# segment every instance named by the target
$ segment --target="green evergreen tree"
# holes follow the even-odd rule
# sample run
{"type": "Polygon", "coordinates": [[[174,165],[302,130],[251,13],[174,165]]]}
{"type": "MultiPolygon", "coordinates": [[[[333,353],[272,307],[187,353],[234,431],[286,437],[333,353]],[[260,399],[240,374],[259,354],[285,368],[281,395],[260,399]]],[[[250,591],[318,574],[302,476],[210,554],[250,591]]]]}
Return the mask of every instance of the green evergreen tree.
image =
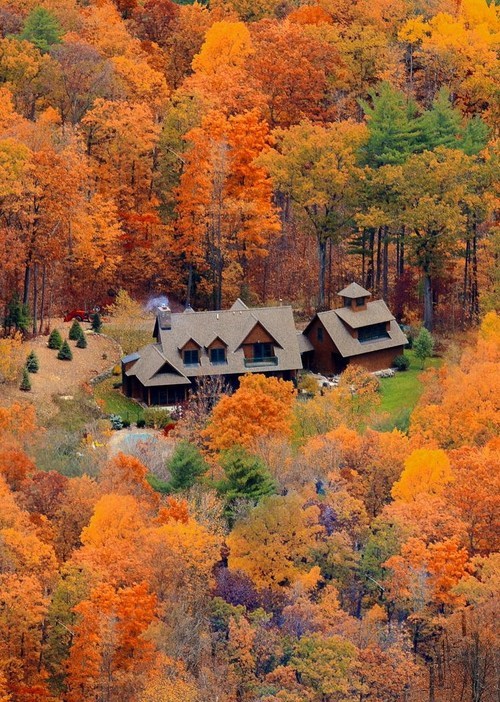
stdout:
{"type": "Polygon", "coordinates": [[[476,155],[485,148],[488,142],[490,133],[488,125],[478,116],[475,116],[468,121],[462,133],[460,148],[468,155],[476,155]]]}
{"type": "Polygon", "coordinates": [[[56,357],[60,360],[66,360],[70,361],[73,359],[73,355],[71,349],[67,340],[64,340],[56,357]]]}
{"type": "Polygon", "coordinates": [[[82,334],[77,340],[76,347],[82,349],[83,349],[87,348],[87,341],[86,337],[84,333],[82,333],[82,334]]]}
{"type": "Polygon", "coordinates": [[[432,356],[434,348],[434,340],[430,332],[424,327],[422,327],[413,345],[413,350],[416,356],[421,362],[421,368],[424,368],[425,361],[427,358],[432,356]]]}
{"type": "Polygon", "coordinates": [[[74,319],[68,335],[68,338],[71,340],[77,341],[84,333],[82,328],[78,320],[74,319]]]}
{"type": "Polygon", "coordinates": [[[24,333],[28,331],[30,322],[30,318],[28,306],[22,303],[18,293],[16,292],[7,305],[7,313],[4,320],[4,327],[10,332],[13,328],[24,333]]]}
{"type": "Polygon", "coordinates": [[[102,330],[102,321],[99,313],[97,312],[92,315],[91,329],[96,333],[100,333],[102,330]]]}
{"type": "Polygon", "coordinates": [[[53,329],[49,337],[48,342],[48,348],[58,350],[62,347],[62,338],[60,333],[57,329],[53,329]]]}
{"type": "Polygon", "coordinates": [[[226,498],[226,510],[229,515],[236,501],[244,499],[257,503],[261,498],[276,491],[274,482],[264,462],[259,458],[249,453],[246,449],[237,446],[224,453],[221,459],[221,464],[225,473],[226,478],[218,483],[218,491],[226,498]]]}
{"type": "Polygon", "coordinates": [[[30,391],[31,389],[31,383],[28,370],[26,367],[23,370],[22,380],[20,386],[20,390],[25,391],[30,391]]]}
{"type": "Polygon", "coordinates": [[[196,482],[196,479],[206,472],[208,467],[200,452],[197,447],[186,441],[181,441],[176,447],[168,465],[171,476],[169,484],[169,488],[174,491],[186,490],[196,482]]]}
{"type": "Polygon", "coordinates": [[[51,46],[55,44],[60,43],[63,31],[56,17],[48,10],[42,7],[35,7],[27,17],[22,31],[20,35],[20,38],[28,41],[35,45],[41,52],[48,52],[51,46]]]}
{"type": "Polygon", "coordinates": [[[39,369],[39,360],[35,352],[32,350],[29,354],[27,358],[26,364],[26,368],[29,373],[37,373],[39,369]]]}
{"type": "Polygon", "coordinates": [[[369,134],[369,139],[364,147],[361,156],[364,163],[374,168],[386,165],[395,165],[403,163],[417,148],[419,130],[416,118],[416,108],[414,102],[409,102],[403,93],[395,89],[387,82],[382,82],[377,89],[369,93],[372,100],[372,106],[364,101],[360,102],[367,119],[369,134]]]}
{"type": "Polygon", "coordinates": [[[459,136],[461,128],[462,117],[461,112],[453,107],[450,100],[450,94],[448,89],[443,87],[439,92],[434,101],[431,109],[424,112],[422,116],[418,119],[418,124],[420,132],[419,139],[419,150],[427,150],[432,151],[440,146],[448,148],[459,148],[459,136]]]}

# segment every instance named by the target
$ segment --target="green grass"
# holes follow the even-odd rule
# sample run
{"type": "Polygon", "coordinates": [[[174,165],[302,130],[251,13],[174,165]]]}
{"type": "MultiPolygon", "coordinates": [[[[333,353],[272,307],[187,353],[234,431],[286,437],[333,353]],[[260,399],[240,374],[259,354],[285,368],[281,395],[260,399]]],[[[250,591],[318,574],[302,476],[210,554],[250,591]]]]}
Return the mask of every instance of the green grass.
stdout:
{"type": "MultiPolygon", "coordinates": [[[[410,414],[417,403],[423,390],[423,386],[419,378],[422,372],[421,363],[415,356],[413,350],[408,350],[404,353],[410,358],[410,366],[408,370],[396,373],[395,377],[380,379],[382,397],[380,411],[389,414],[379,428],[389,430],[395,427],[405,431],[408,427],[410,414]]],[[[432,367],[439,367],[442,359],[436,358],[430,358],[425,361],[425,369],[432,367]]]]}
{"type": "Polygon", "coordinates": [[[119,388],[113,388],[113,383],[117,382],[118,376],[113,376],[105,380],[95,386],[94,391],[94,399],[103,401],[103,410],[105,414],[115,414],[119,415],[124,419],[133,422],[143,418],[144,411],[142,407],[133,400],[124,396],[119,388]]]}

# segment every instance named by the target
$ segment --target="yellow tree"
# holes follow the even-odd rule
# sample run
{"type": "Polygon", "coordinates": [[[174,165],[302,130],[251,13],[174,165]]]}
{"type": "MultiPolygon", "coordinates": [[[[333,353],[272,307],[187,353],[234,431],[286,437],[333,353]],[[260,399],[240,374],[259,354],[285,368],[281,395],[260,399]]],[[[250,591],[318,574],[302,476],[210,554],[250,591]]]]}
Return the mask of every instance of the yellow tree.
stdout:
{"type": "Polygon", "coordinates": [[[453,482],[453,476],[450,466],[449,458],[442,449],[415,449],[405,461],[404,468],[400,478],[394,485],[391,492],[394,498],[406,502],[412,502],[421,494],[440,495],[449,483],[453,482]]]}

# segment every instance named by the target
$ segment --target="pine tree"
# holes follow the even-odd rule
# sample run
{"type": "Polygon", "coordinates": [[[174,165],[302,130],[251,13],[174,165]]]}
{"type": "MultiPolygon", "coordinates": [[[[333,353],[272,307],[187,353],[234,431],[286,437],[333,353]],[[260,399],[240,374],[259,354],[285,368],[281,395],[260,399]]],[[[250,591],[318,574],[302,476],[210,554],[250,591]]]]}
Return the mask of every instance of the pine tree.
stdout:
{"type": "Polygon", "coordinates": [[[413,348],[415,355],[421,362],[422,370],[424,367],[425,360],[433,354],[434,344],[434,339],[429,331],[424,327],[422,327],[414,343],[413,348]]]}
{"type": "Polygon", "coordinates": [[[28,306],[22,303],[18,293],[16,292],[7,305],[7,313],[5,317],[4,324],[5,328],[9,331],[13,328],[22,332],[27,332],[29,327],[30,321],[28,306]]]}
{"type": "Polygon", "coordinates": [[[102,321],[99,313],[97,312],[93,314],[92,319],[91,326],[92,330],[96,333],[100,333],[102,329],[102,321]]]}
{"type": "Polygon", "coordinates": [[[226,510],[230,514],[235,502],[240,499],[245,499],[256,503],[263,497],[275,492],[275,484],[264,462],[241,447],[234,447],[223,454],[221,462],[226,478],[219,483],[218,491],[226,497],[226,510]]]}
{"type": "Polygon", "coordinates": [[[82,328],[79,322],[75,319],[73,322],[69,332],[68,337],[71,340],[78,341],[78,340],[83,334],[84,333],[82,328]]]}
{"type": "Polygon", "coordinates": [[[64,340],[64,341],[61,346],[58,354],[57,357],[60,360],[66,360],[70,361],[74,358],[73,357],[71,349],[67,340],[64,340]]]}
{"type": "Polygon", "coordinates": [[[32,350],[29,354],[27,358],[26,364],[26,368],[29,373],[37,373],[39,369],[39,360],[35,352],[32,350]]]}
{"type": "Polygon", "coordinates": [[[403,93],[395,89],[388,83],[384,82],[380,84],[377,90],[370,93],[372,100],[372,106],[362,100],[361,105],[366,115],[370,137],[362,150],[362,160],[368,165],[375,168],[386,165],[392,165],[404,163],[409,156],[416,150],[419,132],[419,127],[416,117],[416,109],[414,103],[408,101],[403,93]]]}
{"type": "Polygon", "coordinates": [[[87,341],[86,337],[84,333],[82,333],[82,334],[77,340],[76,347],[82,349],[88,348],[87,347],[87,341]]]}
{"type": "Polygon", "coordinates": [[[60,333],[57,329],[53,329],[49,337],[48,342],[48,348],[58,350],[61,348],[63,341],[60,333]]]}
{"type": "Polygon", "coordinates": [[[63,32],[61,27],[55,16],[47,9],[41,7],[37,7],[30,12],[26,20],[19,38],[29,41],[37,47],[41,52],[47,52],[53,44],[60,43],[63,32]]]}
{"type": "Polygon", "coordinates": [[[171,476],[169,484],[169,488],[174,491],[179,491],[187,489],[195,483],[197,478],[205,473],[208,467],[197,447],[186,441],[182,441],[176,447],[168,466],[171,476]]]}
{"type": "Polygon", "coordinates": [[[25,391],[30,391],[31,389],[31,383],[28,370],[26,367],[23,369],[23,373],[22,380],[20,386],[20,390],[25,391]]]}
{"type": "Polygon", "coordinates": [[[419,141],[419,150],[427,150],[432,151],[440,146],[448,148],[459,148],[459,136],[462,118],[460,111],[453,108],[450,99],[449,89],[442,87],[434,101],[431,109],[426,111],[418,120],[418,125],[420,130],[419,141]]]}

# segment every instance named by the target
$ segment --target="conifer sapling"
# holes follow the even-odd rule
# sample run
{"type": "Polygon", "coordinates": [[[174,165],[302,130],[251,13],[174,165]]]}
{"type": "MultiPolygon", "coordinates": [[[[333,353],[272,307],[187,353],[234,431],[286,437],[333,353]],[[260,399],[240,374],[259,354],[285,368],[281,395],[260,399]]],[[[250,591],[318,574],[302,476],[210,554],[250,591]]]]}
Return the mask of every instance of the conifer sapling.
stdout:
{"type": "Polygon", "coordinates": [[[67,340],[65,340],[62,344],[58,354],[57,357],[60,360],[66,360],[71,361],[73,357],[71,349],[67,340]]]}

